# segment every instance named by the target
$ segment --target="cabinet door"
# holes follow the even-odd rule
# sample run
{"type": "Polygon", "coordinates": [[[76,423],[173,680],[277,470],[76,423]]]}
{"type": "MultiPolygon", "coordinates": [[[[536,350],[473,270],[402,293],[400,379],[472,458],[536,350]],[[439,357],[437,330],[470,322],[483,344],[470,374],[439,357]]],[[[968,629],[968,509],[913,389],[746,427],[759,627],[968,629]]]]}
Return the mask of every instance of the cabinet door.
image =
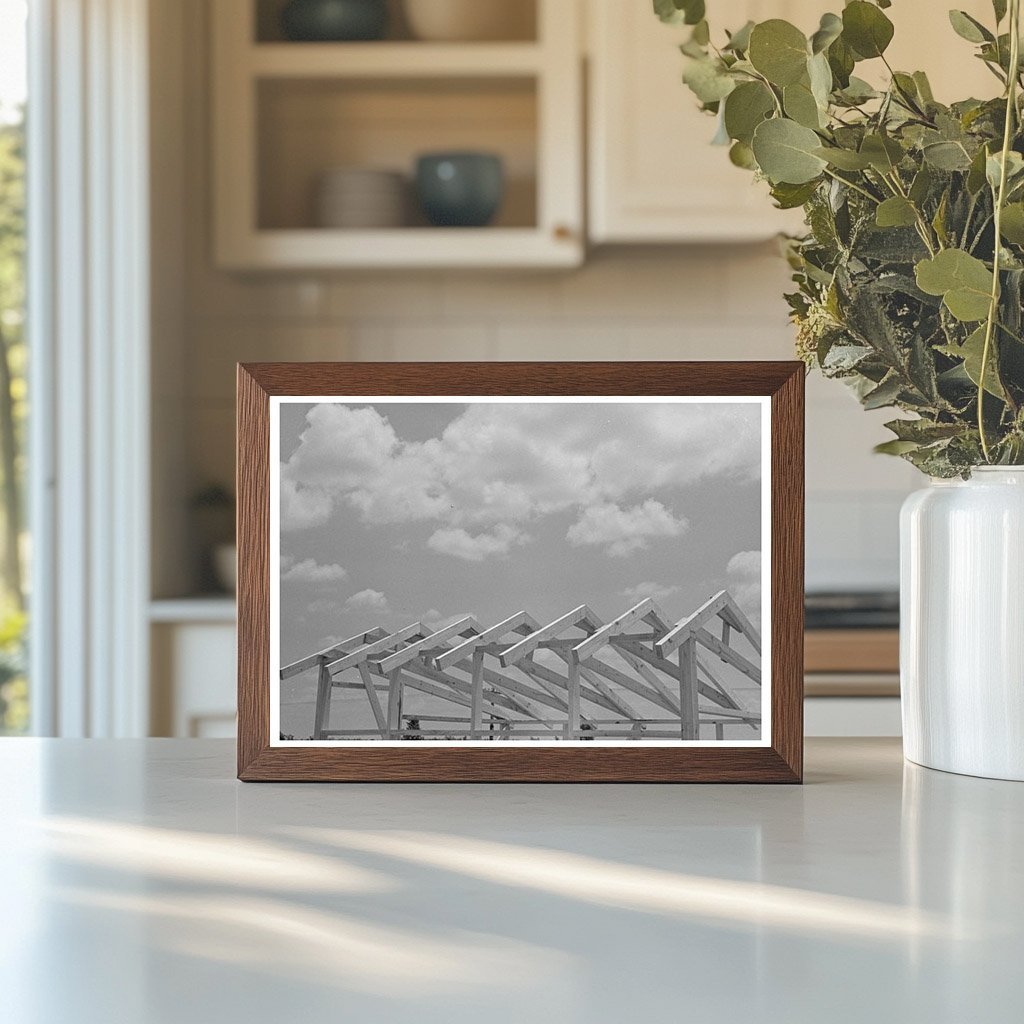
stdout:
{"type": "MultiPolygon", "coordinates": [[[[659,23],[648,0],[590,0],[590,55],[589,229],[593,242],[707,242],[767,238],[781,231],[799,230],[801,217],[773,209],[765,183],[754,183],[751,174],[730,164],[727,148],[709,145],[717,127],[713,118],[701,113],[681,78],[684,62],[678,48],[689,29],[659,23]]],[[[748,20],[779,16],[793,19],[804,28],[817,24],[817,14],[799,17],[799,6],[815,12],[825,8],[821,0],[731,0],[727,3],[708,3],[712,32],[719,38],[724,28],[736,29],[748,20]]]]}

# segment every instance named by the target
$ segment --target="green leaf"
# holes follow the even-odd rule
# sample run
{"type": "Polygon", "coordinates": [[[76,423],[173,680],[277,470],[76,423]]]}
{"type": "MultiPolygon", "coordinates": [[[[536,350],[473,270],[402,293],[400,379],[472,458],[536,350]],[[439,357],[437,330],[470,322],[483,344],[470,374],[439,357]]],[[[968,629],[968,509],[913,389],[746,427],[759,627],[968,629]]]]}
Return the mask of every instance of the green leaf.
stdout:
{"type": "Polygon", "coordinates": [[[894,405],[899,398],[902,388],[900,378],[894,374],[862,397],[861,401],[864,408],[869,411],[894,405]]]}
{"type": "Polygon", "coordinates": [[[861,145],[860,152],[869,162],[870,166],[884,173],[892,173],[903,159],[904,153],[900,144],[893,139],[879,134],[871,134],[864,137],[861,145]]]}
{"type": "Polygon", "coordinates": [[[970,195],[976,196],[986,184],[986,168],[988,156],[988,151],[986,147],[982,147],[971,160],[966,181],[966,186],[970,195]]]}
{"type": "Polygon", "coordinates": [[[850,85],[852,72],[855,66],[855,55],[842,36],[827,49],[828,60],[837,88],[845,89],[850,85]]]}
{"type": "Polygon", "coordinates": [[[853,0],[843,10],[843,38],[853,51],[862,59],[878,58],[885,52],[894,35],[894,25],[879,8],[865,0],[853,0]]]}
{"type": "Polygon", "coordinates": [[[870,162],[866,157],[855,151],[830,147],[819,147],[813,151],[818,156],[825,160],[831,165],[845,171],[856,171],[865,169],[871,166],[870,162]]]}
{"type": "Polygon", "coordinates": [[[968,170],[971,166],[971,158],[961,143],[953,141],[941,140],[925,144],[922,148],[922,153],[925,160],[934,167],[940,170],[951,171],[961,171],[968,170]]]}
{"type": "Polygon", "coordinates": [[[781,87],[796,83],[805,74],[809,52],[807,39],[795,26],[781,19],[770,19],[755,26],[752,31],[747,56],[754,68],[770,82],[781,87]]]}
{"type": "Polygon", "coordinates": [[[846,102],[857,105],[876,98],[880,95],[870,84],[855,76],[851,76],[848,85],[841,90],[841,96],[846,102]]]}
{"type": "Polygon", "coordinates": [[[818,185],[817,181],[797,185],[782,182],[772,186],[771,194],[779,209],[791,209],[802,207],[816,192],[818,185]]]}
{"type": "Polygon", "coordinates": [[[820,176],[826,165],[825,161],[814,152],[820,147],[820,140],[815,132],[790,120],[779,118],[762,122],[754,132],[752,147],[757,163],[766,177],[773,183],[803,184],[815,180],[820,176]]]}
{"type": "Polygon", "coordinates": [[[928,78],[926,73],[922,71],[918,71],[913,73],[912,77],[917,88],[918,94],[926,104],[934,103],[934,95],[928,78]]]}
{"type": "Polygon", "coordinates": [[[775,99],[769,88],[761,82],[746,82],[737,86],[725,101],[725,126],[731,138],[749,145],[756,127],[775,111],[775,99]]]}
{"type": "Polygon", "coordinates": [[[653,0],[654,11],[663,23],[697,25],[705,16],[705,0],[653,0]]]}
{"type": "Polygon", "coordinates": [[[751,33],[756,23],[752,21],[748,21],[742,28],[731,34],[729,40],[724,49],[740,53],[746,53],[749,47],[751,33]]]}
{"type": "Polygon", "coordinates": [[[1024,203],[1014,203],[1006,206],[1002,212],[1001,225],[1001,235],[1005,240],[1017,245],[1024,246],[1024,203]]]}
{"type": "Polygon", "coordinates": [[[876,209],[875,221],[877,226],[881,228],[911,226],[917,222],[917,215],[914,207],[910,200],[897,196],[884,200],[876,209]]]}
{"type": "Polygon", "coordinates": [[[833,87],[833,76],[827,58],[823,53],[811,57],[807,63],[807,69],[811,92],[819,108],[823,114],[822,125],[826,124],[831,92],[833,87]]]}
{"type": "Polygon", "coordinates": [[[835,40],[839,38],[843,30],[843,23],[841,18],[834,14],[827,13],[821,16],[819,29],[811,36],[811,43],[812,53],[816,55],[828,49],[835,40]]]}
{"type": "Polygon", "coordinates": [[[934,175],[927,164],[923,164],[915,176],[908,194],[908,196],[912,202],[919,206],[923,203],[929,194],[934,180],[934,175]]]}
{"type": "Polygon", "coordinates": [[[909,452],[917,450],[920,446],[918,442],[901,440],[892,440],[875,445],[873,449],[874,453],[898,456],[902,456],[909,452]]]}
{"type": "Polygon", "coordinates": [[[720,101],[729,95],[737,85],[734,79],[728,74],[717,60],[707,59],[690,59],[684,71],[683,80],[700,101],[706,104],[720,101]]]}
{"type": "MultiPolygon", "coordinates": [[[[976,387],[980,385],[986,327],[982,324],[971,334],[961,346],[940,346],[937,350],[953,358],[963,360],[963,369],[976,387]]],[[[1005,401],[1006,395],[998,376],[995,363],[995,345],[994,340],[990,348],[989,358],[985,374],[985,391],[1005,401]]]]}
{"type": "MultiPolygon", "coordinates": [[[[1008,191],[1012,191],[1018,181],[1024,173],[1024,157],[1012,150],[1006,156],[1006,176],[1008,191]]],[[[1002,151],[989,156],[986,162],[986,177],[993,191],[998,190],[1003,166],[1003,156],[1002,151]]]]}
{"type": "Polygon", "coordinates": [[[811,90],[809,82],[803,81],[786,86],[783,90],[783,106],[786,114],[790,119],[807,128],[816,129],[824,126],[823,114],[811,90]]]}
{"type": "Polygon", "coordinates": [[[755,157],[753,152],[749,145],[741,141],[735,141],[730,149],[729,156],[731,163],[736,166],[748,170],[756,170],[758,169],[755,157]]]}
{"type": "Polygon", "coordinates": [[[991,300],[992,273],[981,260],[960,249],[946,249],[930,259],[922,260],[915,268],[918,287],[927,294],[943,297],[945,304],[954,317],[964,322],[974,322],[988,317],[991,300]]]}
{"type": "Polygon", "coordinates": [[[954,31],[963,38],[975,44],[980,44],[987,41],[991,42],[995,41],[995,36],[979,22],[964,11],[949,10],[949,19],[954,31]]]}

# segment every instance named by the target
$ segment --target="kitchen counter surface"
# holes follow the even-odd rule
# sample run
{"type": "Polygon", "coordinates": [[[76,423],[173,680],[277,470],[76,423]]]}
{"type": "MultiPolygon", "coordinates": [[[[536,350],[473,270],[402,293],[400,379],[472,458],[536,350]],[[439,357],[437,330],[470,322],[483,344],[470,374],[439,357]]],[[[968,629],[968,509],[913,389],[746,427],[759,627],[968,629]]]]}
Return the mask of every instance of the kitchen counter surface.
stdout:
{"type": "Polygon", "coordinates": [[[810,740],[805,787],[242,785],[233,780],[234,745],[224,741],[0,740],[0,1017],[11,1024],[294,1022],[657,1022],[1011,1022],[1024,1017],[1024,785],[945,775],[904,763],[894,740],[810,740]]]}

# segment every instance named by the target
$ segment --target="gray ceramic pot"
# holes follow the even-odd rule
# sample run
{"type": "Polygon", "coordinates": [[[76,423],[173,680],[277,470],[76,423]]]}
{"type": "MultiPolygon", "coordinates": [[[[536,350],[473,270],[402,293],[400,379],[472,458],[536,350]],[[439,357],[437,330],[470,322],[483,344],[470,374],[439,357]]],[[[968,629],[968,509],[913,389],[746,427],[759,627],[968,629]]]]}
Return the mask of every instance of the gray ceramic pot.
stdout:
{"type": "Polygon", "coordinates": [[[429,221],[435,226],[478,227],[488,225],[497,213],[504,196],[504,175],[502,159],[497,155],[477,152],[449,152],[423,155],[417,162],[416,185],[419,200],[429,221]]]}
{"type": "Polygon", "coordinates": [[[387,0],[292,0],[282,9],[281,19],[282,29],[287,39],[294,41],[366,41],[381,39],[387,30],[388,15],[387,0]]]}

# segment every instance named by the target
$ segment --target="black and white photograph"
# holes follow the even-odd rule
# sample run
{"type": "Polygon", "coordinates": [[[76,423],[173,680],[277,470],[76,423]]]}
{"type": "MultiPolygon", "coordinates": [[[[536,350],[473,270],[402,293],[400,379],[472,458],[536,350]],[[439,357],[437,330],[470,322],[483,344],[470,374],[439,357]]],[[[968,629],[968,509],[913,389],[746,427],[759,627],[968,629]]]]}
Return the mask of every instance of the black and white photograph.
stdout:
{"type": "Polygon", "coordinates": [[[770,605],[770,410],[763,398],[272,398],[271,407],[271,601],[271,733],[274,745],[569,743],[760,746],[770,741],[769,609],[770,605]]]}

